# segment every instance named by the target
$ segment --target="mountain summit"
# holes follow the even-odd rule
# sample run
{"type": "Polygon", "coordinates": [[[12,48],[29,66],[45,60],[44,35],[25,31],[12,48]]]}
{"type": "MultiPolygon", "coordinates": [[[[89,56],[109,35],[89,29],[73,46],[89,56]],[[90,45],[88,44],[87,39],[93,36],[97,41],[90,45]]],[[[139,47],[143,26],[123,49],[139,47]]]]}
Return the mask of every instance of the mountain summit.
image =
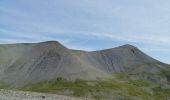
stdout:
{"type": "Polygon", "coordinates": [[[22,86],[42,81],[48,81],[61,77],[71,80],[81,79],[84,80],[94,80],[106,78],[112,78],[114,73],[127,73],[133,78],[144,79],[155,82],[170,81],[170,76],[168,73],[170,69],[169,65],[160,62],[150,57],[141,51],[137,48],[129,44],[125,45],[115,48],[97,51],[87,52],[86,51],[72,50],[67,48],[58,42],[54,41],[46,41],[48,42],[34,43],[6,44],[0,45],[0,81],[17,86],[22,86]],[[166,74],[162,77],[160,77],[160,74],[166,74]]]}

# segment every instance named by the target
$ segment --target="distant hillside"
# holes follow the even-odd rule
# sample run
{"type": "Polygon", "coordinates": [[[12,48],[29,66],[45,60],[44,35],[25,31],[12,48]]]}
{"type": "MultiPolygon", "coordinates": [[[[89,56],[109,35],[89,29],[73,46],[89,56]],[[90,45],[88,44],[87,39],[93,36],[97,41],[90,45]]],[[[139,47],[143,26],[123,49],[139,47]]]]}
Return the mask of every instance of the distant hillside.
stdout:
{"type": "Polygon", "coordinates": [[[34,43],[8,44],[4,44],[0,45],[0,81],[10,84],[13,86],[22,86],[35,83],[42,81],[48,81],[56,79],[60,77],[70,80],[82,79],[83,80],[93,81],[99,79],[114,78],[114,74],[121,73],[125,73],[129,75],[133,79],[143,79],[148,80],[154,82],[165,82],[170,81],[170,75],[169,73],[170,69],[169,65],[160,62],[150,57],[141,51],[137,48],[131,45],[125,45],[115,48],[97,51],[87,52],[86,51],[72,50],[67,48],[58,42],[54,41],[46,41],[48,42],[34,43]]]}

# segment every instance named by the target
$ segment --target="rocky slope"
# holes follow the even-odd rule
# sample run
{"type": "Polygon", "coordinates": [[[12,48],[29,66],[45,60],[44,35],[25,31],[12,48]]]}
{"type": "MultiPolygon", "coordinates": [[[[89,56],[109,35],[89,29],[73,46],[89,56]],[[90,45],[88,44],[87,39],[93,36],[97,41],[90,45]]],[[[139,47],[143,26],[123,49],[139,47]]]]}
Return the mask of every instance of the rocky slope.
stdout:
{"type": "Polygon", "coordinates": [[[144,79],[149,80],[155,82],[165,82],[170,81],[170,72],[169,74],[170,69],[169,65],[160,62],[148,56],[137,48],[133,46],[129,45],[125,45],[115,48],[104,50],[88,52],[84,51],[75,50],[71,50],[67,48],[58,42],[52,41],[48,41],[46,42],[36,43],[10,44],[6,44],[0,45],[0,82],[9,84],[12,86],[24,86],[30,84],[36,83],[36,82],[52,80],[61,77],[71,80],[81,79],[84,80],[93,81],[99,79],[112,78],[114,73],[127,73],[134,79],[144,79]]]}

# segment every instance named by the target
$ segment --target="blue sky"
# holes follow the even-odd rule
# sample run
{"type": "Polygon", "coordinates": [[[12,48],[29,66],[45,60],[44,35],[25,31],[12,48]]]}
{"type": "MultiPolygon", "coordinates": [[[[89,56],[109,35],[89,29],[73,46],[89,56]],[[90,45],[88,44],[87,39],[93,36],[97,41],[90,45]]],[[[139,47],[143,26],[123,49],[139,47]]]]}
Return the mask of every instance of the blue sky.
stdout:
{"type": "Polygon", "coordinates": [[[58,41],[62,43],[69,48],[87,50],[89,51],[94,50],[109,48],[111,48],[125,44],[131,44],[139,48],[146,53],[153,57],[166,63],[170,63],[170,1],[168,0],[0,0],[0,44],[9,43],[32,42],[37,42],[50,40],[54,40],[58,41]]]}

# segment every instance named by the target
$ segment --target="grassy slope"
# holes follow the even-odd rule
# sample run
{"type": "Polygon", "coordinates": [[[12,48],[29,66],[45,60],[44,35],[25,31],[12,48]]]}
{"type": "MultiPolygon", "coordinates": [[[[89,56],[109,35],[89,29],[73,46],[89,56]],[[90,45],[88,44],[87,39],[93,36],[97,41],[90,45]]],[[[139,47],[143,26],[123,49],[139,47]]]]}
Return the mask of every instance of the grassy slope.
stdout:
{"type": "MultiPolygon", "coordinates": [[[[50,93],[60,94],[65,95],[83,97],[88,97],[97,99],[101,99],[114,100],[112,99],[119,100],[166,100],[167,97],[170,97],[170,89],[162,89],[161,86],[162,84],[166,84],[170,84],[170,83],[165,83],[159,84],[161,83],[154,83],[144,80],[131,80],[129,74],[125,73],[116,73],[113,75],[114,79],[109,79],[94,81],[82,81],[84,80],[69,81],[65,79],[61,78],[57,78],[56,80],[48,81],[44,81],[34,84],[30,85],[20,88],[11,88],[10,85],[6,85],[5,83],[1,82],[0,87],[5,89],[7,88],[20,90],[27,91],[41,92],[50,93]]],[[[163,77],[167,76],[167,73],[162,73],[159,75],[163,77]]]]}
{"type": "Polygon", "coordinates": [[[144,80],[120,80],[109,80],[111,79],[105,80],[100,80],[93,82],[89,82],[81,80],[77,80],[73,82],[72,81],[68,81],[61,78],[59,78],[54,81],[47,81],[41,82],[33,85],[24,87],[25,88],[20,88],[20,90],[29,91],[40,92],[55,93],[59,94],[75,96],[82,97],[88,97],[98,99],[106,99],[110,100],[114,99],[119,100],[134,100],[138,99],[141,100],[163,100],[170,96],[170,90],[168,89],[161,89],[159,84],[154,84],[144,80]]]}
{"type": "MultiPolygon", "coordinates": [[[[116,73],[113,75],[114,79],[109,79],[94,81],[82,81],[84,80],[69,81],[65,79],[61,78],[57,78],[56,80],[48,81],[44,81],[34,84],[30,85],[20,88],[12,88],[14,89],[26,91],[43,92],[48,93],[52,93],[65,95],[83,97],[87,97],[94,98],[98,100],[101,99],[112,100],[116,99],[114,100],[166,100],[167,97],[170,97],[170,89],[162,89],[161,86],[162,84],[166,84],[170,84],[170,83],[165,83],[159,84],[161,83],[154,83],[144,80],[131,80],[129,74],[125,73],[116,73]]],[[[0,82],[0,88],[11,88],[10,86],[5,84],[5,83],[0,82]]],[[[162,73],[159,75],[165,77],[166,74],[167,76],[167,73],[162,73]]]]}

